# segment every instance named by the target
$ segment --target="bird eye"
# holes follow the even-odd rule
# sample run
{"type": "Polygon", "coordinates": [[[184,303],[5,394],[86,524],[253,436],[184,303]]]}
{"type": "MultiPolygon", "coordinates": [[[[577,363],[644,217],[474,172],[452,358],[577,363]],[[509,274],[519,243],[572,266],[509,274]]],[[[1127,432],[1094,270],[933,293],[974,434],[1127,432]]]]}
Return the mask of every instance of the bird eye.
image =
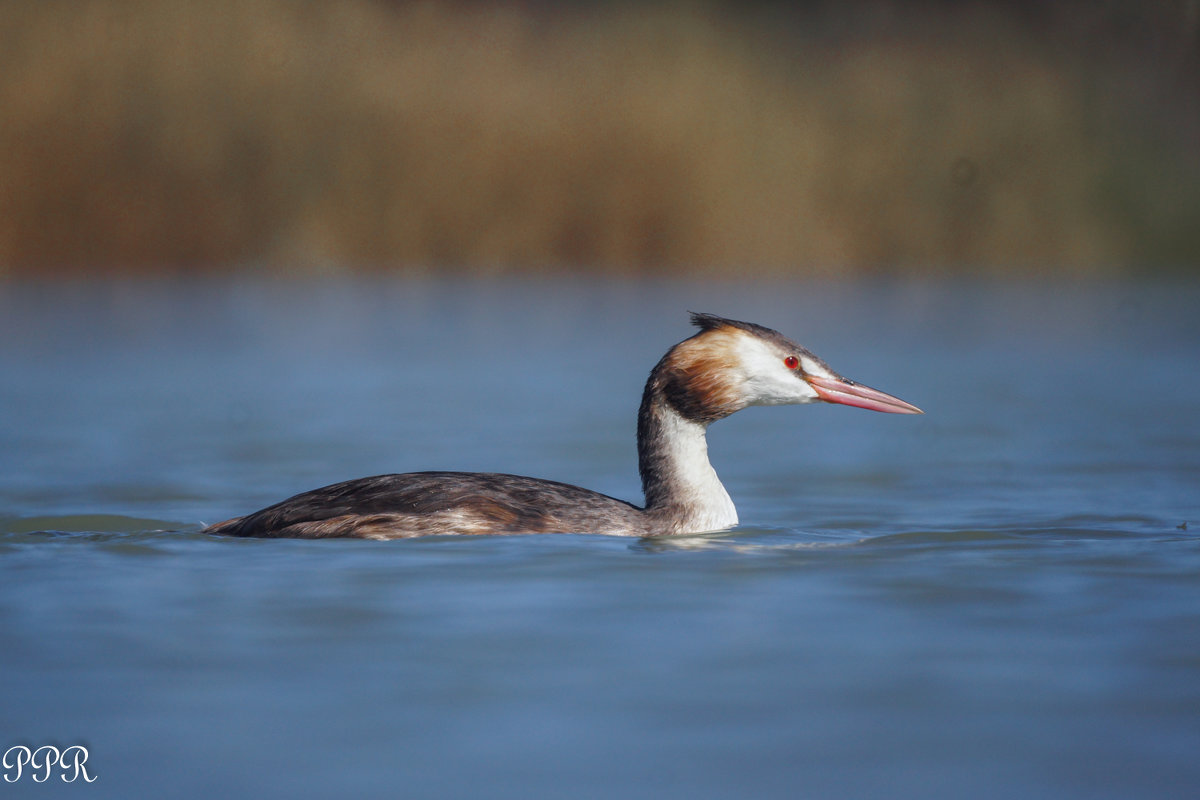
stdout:
{"type": "Polygon", "coordinates": [[[784,358],[784,363],[787,368],[792,370],[796,369],[799,365],[799,359],[795,356],[788,356],[784,358]]]}

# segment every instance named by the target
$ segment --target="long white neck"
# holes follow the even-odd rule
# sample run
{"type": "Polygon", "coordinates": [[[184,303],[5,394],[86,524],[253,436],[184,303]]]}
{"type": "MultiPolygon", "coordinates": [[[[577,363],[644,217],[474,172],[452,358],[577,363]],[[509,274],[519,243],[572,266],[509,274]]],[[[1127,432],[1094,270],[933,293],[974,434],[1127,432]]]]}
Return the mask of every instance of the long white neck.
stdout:
{"type": "Polygon", "coordinates": [[[708,460],[706,436],[707,423],[688,420],[668,404],[662,394],[648,387],[638,419],[639,466],[646,500],[646,510],[673,533],[703,532],[730,528],[739,522],[735,506],[708,460]]]}

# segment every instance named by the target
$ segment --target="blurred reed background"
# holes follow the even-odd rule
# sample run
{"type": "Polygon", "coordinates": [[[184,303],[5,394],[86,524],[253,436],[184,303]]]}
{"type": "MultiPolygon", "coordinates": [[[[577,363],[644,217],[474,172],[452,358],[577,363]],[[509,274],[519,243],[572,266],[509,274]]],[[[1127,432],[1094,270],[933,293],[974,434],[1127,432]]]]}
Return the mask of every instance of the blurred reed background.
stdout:
{"type": "Polygon", "coordinates": [[[1200,1],[843,3],[406,3],[377,0],[0,0],[0,275],[248,268],[303,271],[366,268],[509,270],[735,271],[768,274],[859,271],[1107,273],[1159,269],[1197,271],[1200,254],[1200,1]]]}

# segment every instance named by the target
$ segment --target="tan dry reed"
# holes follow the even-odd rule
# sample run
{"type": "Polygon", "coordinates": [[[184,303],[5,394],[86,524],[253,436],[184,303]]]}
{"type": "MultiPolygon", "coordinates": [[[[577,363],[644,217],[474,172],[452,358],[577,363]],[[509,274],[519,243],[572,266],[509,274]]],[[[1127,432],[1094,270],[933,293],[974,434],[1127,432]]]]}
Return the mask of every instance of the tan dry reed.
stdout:
{"type": "Polygon", "coordinates": [[[1068,59],[1027,42],[1002,16],[966,16],[900,36],[824,42],[819,35],[794,36],[692,5],[535,13],[508,6],[254,0],[46,0],[0,4],[0,271],[91,270],[259,264],[280,267],[374,266],[504,268],[722,269],[783,272],[877,269],[1060,268],[1101,272],[1159,255],[1156,240],[1176,236],[1175,253],[1200,253],[1200,244],[1170,216],[1200,209],[1196,164],[1105,126],[1116,115],[1068,59]],[[1183,175],[1164,195],[1162,175],[1183,175]]]}

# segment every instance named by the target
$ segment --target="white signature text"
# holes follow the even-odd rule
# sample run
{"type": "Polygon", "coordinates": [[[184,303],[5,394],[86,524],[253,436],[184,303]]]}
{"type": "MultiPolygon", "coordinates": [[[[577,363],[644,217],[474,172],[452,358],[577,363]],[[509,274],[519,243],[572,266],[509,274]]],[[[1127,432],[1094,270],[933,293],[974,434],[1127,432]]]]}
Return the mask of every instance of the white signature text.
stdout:
{"type": "Polygon", "coordinates": [[[6,750],[3,757],[4,781],[15,784],[27,772],[34,781],[39,783],[47,781],[56,767],[62,772],[59,776],[64,782],[71,783],[81,777],[88,783],[95,781],[98,776],[88,774],[86,763],[89,754],[87,748],[79,745],[74,745],[61,750],[51,745],[46,745],[33,749],[23,745],[16,745],[6,750]]]}

